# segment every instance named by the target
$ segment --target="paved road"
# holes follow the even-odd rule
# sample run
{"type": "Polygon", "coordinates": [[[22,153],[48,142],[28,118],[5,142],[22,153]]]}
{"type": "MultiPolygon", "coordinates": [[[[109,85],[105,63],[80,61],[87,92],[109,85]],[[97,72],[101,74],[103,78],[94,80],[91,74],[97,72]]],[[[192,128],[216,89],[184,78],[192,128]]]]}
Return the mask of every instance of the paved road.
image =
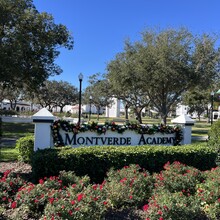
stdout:
{"type": "Polygon", "coordinates": [[[15,146],[16,140],[18,139],[14,138],[3,138],[5,137],[1,138],[0,142],[0,146],[3,147],[11,146],[15,146]]]}
{"type": "Polygon", "coordinates": [[[208,140],[208,136],[192,136],[192,141],[195,141],[193,140],[198,141],[204,141],[208,140]]]}

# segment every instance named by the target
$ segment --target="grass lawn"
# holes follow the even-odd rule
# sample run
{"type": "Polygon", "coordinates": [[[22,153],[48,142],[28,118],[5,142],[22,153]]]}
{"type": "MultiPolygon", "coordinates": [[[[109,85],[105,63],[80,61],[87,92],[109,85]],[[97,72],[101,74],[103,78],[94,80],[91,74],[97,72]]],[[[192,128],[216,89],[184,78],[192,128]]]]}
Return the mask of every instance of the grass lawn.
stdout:
{"type": "MultiPolygon", "coordinates": [[[[18,139],[27,135],[34,134],[34,124],[28,123],[4,123],[3,121],[2,126],[2,132],[3,130],[2,138],[9,138],[18,139]]],[[[16,161],[18,156],[18,151],[19,150],[15,149],[15,145],[14,143],[11,147],[10,145],[4,146],[6,145],[0,147],[0,161],[4,162],[7,161],[16,161]]]]}
{"type": "Polygon", "coordinates": [[[207,136],[208,134],[209,129],[210,131],[211,125],[211,124],[204,121],[196,121],[195,125],[193,126],[192,127],[192,136],[207,136]]]}
{"type": "Polygon", "coordinates": [[[30,134],[34,134],[34,124],[30,123],[4,123],[3,121],[2,125],[3,137],[12,138],[19,138],[30,134]]]}
{"type": "Polygon", "coordinates": [[[3,147],[5,148],[0,148],[0,162],[3,162],[16,161],[18,157],[18,150],[14,147],[3,147]]]}

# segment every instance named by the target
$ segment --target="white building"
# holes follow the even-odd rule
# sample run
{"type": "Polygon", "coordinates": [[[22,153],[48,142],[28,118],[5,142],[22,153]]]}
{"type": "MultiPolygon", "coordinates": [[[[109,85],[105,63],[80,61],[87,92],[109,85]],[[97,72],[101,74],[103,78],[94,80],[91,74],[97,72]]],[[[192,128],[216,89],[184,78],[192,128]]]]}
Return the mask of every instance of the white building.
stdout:
{"type": "MultiPolygon", "coordinates": [[[[38,105],[34,105],[33,103],[24,101],[19,101],[16,104],[16,108],[14,109],[18,112],[36,111],[38,111],[42,108],[38,105]]],[[[1,102],[0,103],[0,109],[7,110],[12,110],[10,101],[6,99],[5,99],[1,102]]]]}
{"type": "Polygon", "coordinates": [[[119,102],[121,101],[116,98],[112,98],[113,103],[112,103],[110,107],[106,107],[106,117],[120,117],[120,106],[121,108],[120,104],[122,104],[119,102]]]}
{"type": "Polygon", "coordinates": [[[176,116],[185,115],[187,115],[189,108],[188,106],[180,104],[178,104],[176,108],[176,116]]]}

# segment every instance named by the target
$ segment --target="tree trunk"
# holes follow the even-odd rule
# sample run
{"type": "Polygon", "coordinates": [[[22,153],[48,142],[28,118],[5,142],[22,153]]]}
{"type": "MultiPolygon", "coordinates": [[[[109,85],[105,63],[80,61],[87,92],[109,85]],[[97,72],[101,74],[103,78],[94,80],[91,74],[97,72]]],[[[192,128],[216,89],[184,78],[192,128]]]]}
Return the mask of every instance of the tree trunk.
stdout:
{"type": "Polygon", "coordinates": [[[138,111],[137,114],[137,119],[140,124],[142,124],[142,120],[141,111],[138,111]]]}
{"type": "Polygon", "coordinates": [[[63,113],[63,110],[64,106],[59,106],[60,108],[60,113],[63,113]]]}
{"type": "Polygon", "coordinates": [[[135,111],[136,119],[140,124],[142,124],[142,120],[141,111],[143,109],[139,108],[137,108],[133,111],[135,111]]]}
{"type": "Polygon", "coordinates": [[[128,120],[128,107],[129,109],[128,105],[125,105],[125,119],[128,120]]]}
{"type": "Polygon", "coordinates": [[[99,119],[100,107],[97,107],[97,119],[99,122],[99,119]]]}
{"type": "Polygon", "coordinates": [[[161,115],[161,123],[165,125],[167,124],[167,115],[163,115],[165,114],[161,115]]]}
{"type": "Polygon", "coordinates": [[[12,100],[10,100],[10,106],[12,110],[16,110],[16,107],[17,103],[18,102],[14,101],[14,104],[12,100]]]}
{"type": "Polygon", "coordinates": [[[49,105],[48,104],[49,111],[52,112],[54,112],[52,110],[53,108],[49,105]]]}

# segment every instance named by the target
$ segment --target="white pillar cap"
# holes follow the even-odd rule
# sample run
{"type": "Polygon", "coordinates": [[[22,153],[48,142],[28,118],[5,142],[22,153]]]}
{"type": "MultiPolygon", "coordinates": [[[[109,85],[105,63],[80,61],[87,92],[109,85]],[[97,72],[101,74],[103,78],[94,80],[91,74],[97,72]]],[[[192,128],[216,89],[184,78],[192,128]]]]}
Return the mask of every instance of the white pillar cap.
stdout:
{"type": "Polygon", "coordinates": [[[170,121],[173,123],[178,124],[195,125],[194,124],[195,122],[192,118],[185,114],[184,114],[182,115],[181,115],[178,117],[170,121]]]}

